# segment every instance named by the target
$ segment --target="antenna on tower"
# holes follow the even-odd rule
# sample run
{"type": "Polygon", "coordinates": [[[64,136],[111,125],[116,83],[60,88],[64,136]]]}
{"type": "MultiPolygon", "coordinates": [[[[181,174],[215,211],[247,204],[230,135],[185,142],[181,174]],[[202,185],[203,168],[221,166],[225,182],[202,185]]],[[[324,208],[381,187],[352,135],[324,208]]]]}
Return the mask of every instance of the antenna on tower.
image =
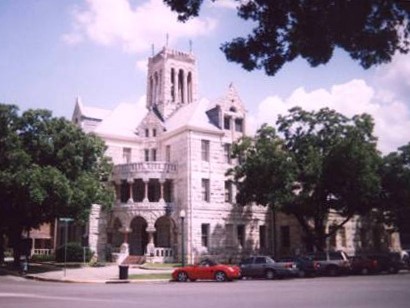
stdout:
{"type": "Polygon", "coordinates": [[[169,35],[167,32],[166,37],[166,47],[168,47],[169,41],[169,35]]]}
{"type": "Polygon", "coordinates": [[[155,53],[154,48],[154,44],[152,44],[151,48],[152,46],[152,55],[153,57],[155,53]]]}

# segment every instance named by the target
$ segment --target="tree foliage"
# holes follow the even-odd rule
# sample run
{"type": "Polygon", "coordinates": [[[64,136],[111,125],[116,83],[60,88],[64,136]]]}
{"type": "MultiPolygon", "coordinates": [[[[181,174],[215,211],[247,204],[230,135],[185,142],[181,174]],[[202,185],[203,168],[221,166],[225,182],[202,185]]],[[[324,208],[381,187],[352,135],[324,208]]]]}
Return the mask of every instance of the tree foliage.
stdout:
{"type": "Polygon", "coordinates": [[[409,223],[410,219],[410,142],[408,144],[399,148],[398,150],[387,155],[383,158],[383,164],[380,171],[382,182],[382,188],[381,209],[383,209],[383,215],[382,219],[386,222],[399,229],[400,232],[404,232],[410,235],[410,227],[409,223]]]}
{"type": "Polygon", "coordinates": [[[27,110],[20,117],[17,106],[0,104],[0,225],[1,237],[6,233],[16,249],[23,230],[28,230],[39,227],[42,223],[51,222],[60,217],[72,217],[80,221],[88,216],[89,209],[94,202],[106,206],[110,206],[113,200],[113,193],[107,182],[112,166],[104,155],[105,146],[102,140],[93,135],[88,135],[84,133],[70,122],[62,118],[54,118],[48,110],[27,110]]]}
{"type": "MultiPolygon", "coordinates": [[[[410,1],[406,0],[389,1],[383,0],[363,0],[357,1],[335,0],[254,0],[248,1],[236,0],[238,16],[247,21],[251,21],[255,26],[249,36],[235,38],[230,42],[224,43],[221,48],[228,60],[239,63],[245,70],[264,69],[267,75],[274,75],[286,63],[300,57],[308,61],[309,65],[316,66],[327,63],[332,57],[336,47],[344,50],[364,68],[383,63],[390,62],[396,52],[407,53],[409,49],[409,40],[410,24],[408,23],[410,14],[410,1]]],[[[178,13],[179,20],[185,21],[194,16],[198,16],[203,0],[162,0],[178,13]]]]}
{"type": "Polygon", "coordinates": [[[343,218],[332,232],[342,226],[356,214],[365,214],[374,206],[380,191],[380,183],[378,171],[381,162],[379,153],[376,149],[376,139],[373,135],[373,119],[365,114],[348,118],[332,110],[325,108],[317,112],[308,112],[297,107],[290,110],[288,115],[279,117],[277,124],[278,133],[273,127],[265,125],[258,131],[254,139],[244,138],[234,145],[234,155],[243,157],[243,162],[230,171],[238,188],[237,202],[242,205],[254,202],[261,205],[270,206],[275,210],[279,210],[294,216],[303,228],[309,243],[320,249],[325,248],[325,240],[330,234],[325,232],[329,214],[339,215],[343,218]]]}

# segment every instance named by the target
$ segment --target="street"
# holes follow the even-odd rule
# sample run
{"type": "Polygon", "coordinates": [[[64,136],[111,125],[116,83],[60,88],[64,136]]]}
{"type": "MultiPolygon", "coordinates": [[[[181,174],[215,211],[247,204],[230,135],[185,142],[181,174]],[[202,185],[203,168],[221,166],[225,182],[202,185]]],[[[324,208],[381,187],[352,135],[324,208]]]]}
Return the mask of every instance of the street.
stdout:
{"type": "Polygon", "coordinates": [[[410,273],[406,271],[396,275],[356,276],[329,278],[293,279],[269,281],[263,280],[245,280],[225,283],[209,282],[182,283],[170,282],[163,282],[120,284],[84,284],[41,282],[9,276],[0,276],[0,307],[5,308],[13,307],[52,308],[79,307],[83,308],[100,307],[133,307],[137,306],[146,308],[155,307],[222,307],[226,308],[249,307],[259,308],[268,307],[373,307],[410,307],[410,273]]]}

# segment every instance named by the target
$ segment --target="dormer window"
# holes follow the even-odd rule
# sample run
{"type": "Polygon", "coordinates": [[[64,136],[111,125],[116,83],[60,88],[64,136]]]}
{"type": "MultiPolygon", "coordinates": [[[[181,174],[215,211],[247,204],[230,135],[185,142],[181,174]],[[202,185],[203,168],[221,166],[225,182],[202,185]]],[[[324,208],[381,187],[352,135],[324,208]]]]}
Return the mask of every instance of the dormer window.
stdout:
{"type": "Polygon", "coordinates": [[[235,131],[239,132],[243,132],[243,119],[239,118],[238,118],[236,119],[235,120],[235,131]]]}
{"type": "Polygon", "coordinates": [[[235,107],[232,106],[229,110],[229,111],[234,112],[236,112],[237,111],[235,107]]]}
{"type": "Polygon", "coordinates": [[[230,121],[231,123],[231,117],[227,116],[225,116],[224,119],[224,129],[229,130],[230,130],[231,126],[230,121]]]}

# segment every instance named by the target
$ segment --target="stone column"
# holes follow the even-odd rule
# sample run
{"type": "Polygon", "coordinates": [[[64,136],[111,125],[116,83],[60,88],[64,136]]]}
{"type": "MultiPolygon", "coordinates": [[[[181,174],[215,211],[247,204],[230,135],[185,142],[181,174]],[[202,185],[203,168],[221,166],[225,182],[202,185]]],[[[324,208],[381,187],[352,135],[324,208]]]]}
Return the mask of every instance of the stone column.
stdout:
{"type": "Polygon", "coordinates": [[[120,247],[120,253],[124,256],[125,256],[129,255],[129,251],[128,236],[129,233],[132,232],[132,229],[127,227],[123,227],[122,229],[121,227],[119,231],[124,234],[124,240],[120,247]]]}
{"type": "Polygon", "coordinates": [[[133,186],[134,180],[132,179],[127,179],[127,182],[129,186],[129,196],[130,196],[127,202],[127,203],[131,204],[134,203],[133,192],[133,186]]]}
{"type": "Polygon", "coordinates": [[[149,226],[146,229],[147,234],[148,232],[148,242],[146,252],[147,250],[146,255],[151,258],[155,257],[155,251],[154,236],[154,232],[156,231],[155,227],[151,226],[149,226]]]}
{"type": "Polygon", "coordinates": [[[121,180],[114,180],[116,181],[112,181],[114,182],[115,192],[115,203],[118,204],[121,202],[121,180]]]}
{"type": "Polygon", "coordinates": [[[161,203],[165,203],[164,196],[164,187],[165,181],[164,179],[160,179],[159,181],[160,185],[160,195],[159,202],[161,203]]]}
{"type": "Polygon", "coordinates": [[[148,186],[149,180],[147,179],[143,179],[144,185],[144,197],[143,202],[149,202],[148,195],[148,186]]]}

